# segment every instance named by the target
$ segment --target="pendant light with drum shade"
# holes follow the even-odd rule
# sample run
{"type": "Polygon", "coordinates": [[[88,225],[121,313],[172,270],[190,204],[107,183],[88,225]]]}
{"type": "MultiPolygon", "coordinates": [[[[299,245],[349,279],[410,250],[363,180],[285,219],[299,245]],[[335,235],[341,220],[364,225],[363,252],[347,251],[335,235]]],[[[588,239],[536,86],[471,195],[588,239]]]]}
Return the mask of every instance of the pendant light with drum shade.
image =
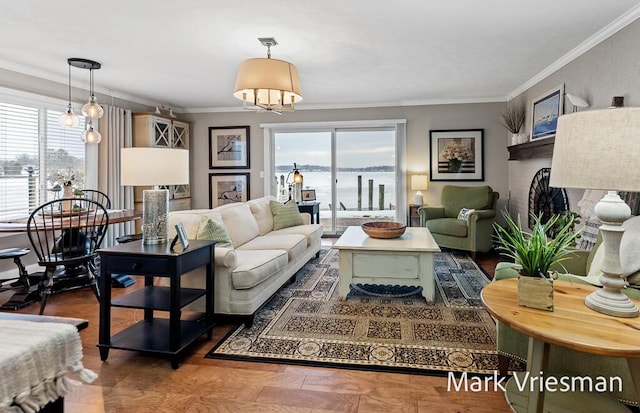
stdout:
{"type": "Polygon", "coordinates": [[[72,66],[83,69],[88,69],[90,72],[90,96],[89,101],[82,108],[82,112],[85,117],[89,118],[85,131],[81,134],[81,138],[85,143],[92,144],[97,144],[101,142],[101,135],[98,131],[94,129],[93,123],[93,119],[98,119],[102,117],[104,113],[103,109],[97,102],[97,100],[94,94],[94,89],[93,70],[101,69],[101,63],[92,60],[81,58],[70,58],[68,61],[70,66],[72,66]]]}
{"type": "Polygon", "coordinates": [[[293,111],[295,103],[302,100],[302,94],[297,69],[293,64],[285,61],[271,58],[271,47],[278,44],[274,38],[257,38],[267,49],[267,58],[254,58],[243,61],[239,68],[233,96],[243,101],[244,109],[272,111],[276,113],[283,111],[293,111]]]}
{"type": "Polygon", "coordinates": [[[60,115],[59,119],[59,123],[61,127],[75,128],[79,126],[79,117],[73,112],[71,98],[71,59],[68,59],[68,106],[66,111],[60,115]]]}

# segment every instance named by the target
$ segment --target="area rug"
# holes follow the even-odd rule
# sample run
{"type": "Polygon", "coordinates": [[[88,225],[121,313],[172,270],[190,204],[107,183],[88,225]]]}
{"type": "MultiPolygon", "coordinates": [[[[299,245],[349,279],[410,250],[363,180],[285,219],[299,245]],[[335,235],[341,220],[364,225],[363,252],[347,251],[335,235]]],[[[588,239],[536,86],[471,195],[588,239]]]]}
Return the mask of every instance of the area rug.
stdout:
{"type": "Polygon", "coordinates": [[[296,281],[280,290],[258,313],[251,328],[240,326],[223,339],[206,356],[210,358],[218,358],[364,369],[402,371],[445,374],[450,371],[491,374],[498,369],[495,322],[483,308],[480,301],[480,291],[490,280],[466,254],[450,251],[435,254],[436,298],[434,303],[428,304],[421,295],[421,287],[354,285],[345,301],[337,299],[338,269],[338,250],[323,249],[319,258],[310,260],[297,274],[296,281]]]}

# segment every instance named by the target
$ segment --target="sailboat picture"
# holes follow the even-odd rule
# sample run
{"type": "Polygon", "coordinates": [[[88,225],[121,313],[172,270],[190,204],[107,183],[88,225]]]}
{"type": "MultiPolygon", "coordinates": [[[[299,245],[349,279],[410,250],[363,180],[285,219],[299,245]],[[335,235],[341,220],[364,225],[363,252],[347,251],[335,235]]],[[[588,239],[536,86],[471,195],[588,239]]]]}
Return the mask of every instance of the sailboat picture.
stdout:
{"type": "Polygon", "coordinates": [[[534,100],[532,110],[532,123],[531,127],[532,135],[532,140],[551,137],[555,136],[558,118],[563,112],[564,84],[534,100]]]}

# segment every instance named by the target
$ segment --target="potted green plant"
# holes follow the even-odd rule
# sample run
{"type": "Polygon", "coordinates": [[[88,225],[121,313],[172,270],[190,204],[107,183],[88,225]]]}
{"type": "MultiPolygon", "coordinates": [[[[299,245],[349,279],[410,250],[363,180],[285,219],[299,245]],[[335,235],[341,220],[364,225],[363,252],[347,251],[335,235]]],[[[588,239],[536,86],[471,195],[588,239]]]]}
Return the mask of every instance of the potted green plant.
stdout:
{"type": "Polygon", "coordinates": [[[505,110],[501,113],[499,123],[509,131],[512,135],[512,144],[522,143],[520,140],[520,131],[525,121],[525,104],[520,100],[513,101],[513,100],[507,103],[505,110]]]}
{"type": "Polygon", "coordinates": [[[506,228],[494,223],[495,235],[499,248],[505,256],[512,258],[519,267],[518,288],[518,297],[519,305],[553,311],[553,288],[552,277],[549,270],[552,266],[566,260],[572,252],[571,247],[580,232],[574,232],[575,216],[569,215],[563,225],[554,231],[555,238],[551,238],[547,235],[557,224],[559,216],[554,214],[547,222],[542,223],[542,214],[534,218],[534,225],[531,232],[524,231],[520,221],[515,221],[505,212],[506,228]]]}

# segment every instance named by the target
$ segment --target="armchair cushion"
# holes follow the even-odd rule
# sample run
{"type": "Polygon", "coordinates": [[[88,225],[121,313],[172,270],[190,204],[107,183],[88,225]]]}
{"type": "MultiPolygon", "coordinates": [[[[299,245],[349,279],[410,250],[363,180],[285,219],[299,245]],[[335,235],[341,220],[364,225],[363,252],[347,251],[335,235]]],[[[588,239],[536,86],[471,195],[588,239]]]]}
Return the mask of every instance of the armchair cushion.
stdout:
{"type": "Polygon", "coordinates": [[[441,218],[427,221],[427,227],[431,233],[443,234],[452,236],[461,237],[466,237],[468,234],[468,226],[466,220],[462,220],[455,218],[441,218]]]}
{"type": "Polygon", "coordinates": [[[449,185],[443,187],[441,198],[441,203],[444,208],[446,217],[456,218],[462,208],[474,209],[478,210],[491,209],[493,202],[493,191],[490,186],[468,187],[449,185]]]}

